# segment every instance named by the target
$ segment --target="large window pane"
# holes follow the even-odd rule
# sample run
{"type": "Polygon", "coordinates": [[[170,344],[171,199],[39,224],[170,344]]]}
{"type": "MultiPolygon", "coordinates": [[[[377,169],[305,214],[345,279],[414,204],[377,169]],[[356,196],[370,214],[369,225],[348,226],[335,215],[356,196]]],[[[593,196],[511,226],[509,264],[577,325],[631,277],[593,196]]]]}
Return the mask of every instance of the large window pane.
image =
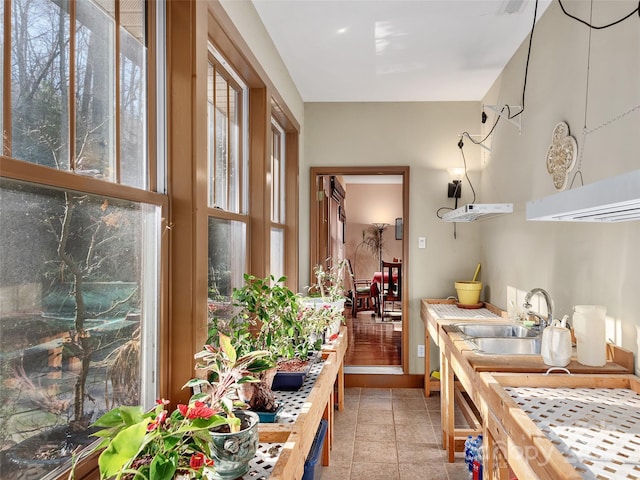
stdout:
{"type": "Polygon", "coordinates": [[[114,31],[115,27],[113,19],[100,8],[88,1],[76,2],[77,15],[76,28],[76,67],[75,78],[76,90],[75,94],[76,106],[76,172],[88,175],[114,180],[116,175],[115,164],[115,76],[114,31]]]}
{"type": "Polygon", "coordinates": [[[0,455],[0,478],[42,478],[70,460],[70,445],[83,444],[96,440],[88,436],[88,425],[115,404],[149,404],[156,391],[154,374],[142,376],[156,360],[153,333],[157,323],[159,208],[99,196],[58,190],[0,179],[0,355],[0,444],[16,444],[0,455]]]}
{"type": "MultiPolygon", "coordinates": [[[[0,72],[4,72],[4,46],[5,42],[4,37],[4,6],[0,10],[0,72]]],[[[5,130],[4,125],[3,111],[4,99],[4,95],[0,95],[0,130],[3,134],[0,137],[0,154],[4,154],[4,134],[5,130]]],[[[1,87],[0,91],[3,90],[1,87]]]]}
{"type": "Polygon", "coordinates": [[[285,133],[281,126],[272,118],[271,155],[271,221],[275,223],[285,223],[286,178],[285,159],[285,133]]]}
{"type": "Polygon", "coordinates": [[[210,316],[225,317],[228,309],[233,288],[242,286],[246,263],[246,225],[242,222],[213,218],[209,218],[208,274],[209,312],[210,316]]]}
{"type": "Polygon", "coordinates": [[[229,164],[228,209],[234,212],[239,212],[240,179],[240,134],[239,113],[240,103],[239,99],[240,93],[230,85],[229,92],[229,164]]]}
{"type": "Polygon", "coordinates": [[[12,156],[27,161],[65,170],[69,168],[69,110],[69,25],[68,2],[64,0],[56,1],[13,0],[11,4],[11,36],[12,42],[11,59],[12,137],[12,156]]]}
{"type": "Polygon", "coordinates": [[[225,78],[216,72],[214,80],[214,88],[215,98],[214,103],[215,109],[214,126],[215,144],[213,164],[214,166],[214,189],[213,206],[228,211],[227,190],[229,173],[228,168],[229,161],[228,156],[230,147],[229,136],[229,95],[228,84],[225,78]]]}
{"type": "Polygon", "coordinates": [[[280,228],[272,228],[271,233],[270,246],[271,250],[270,259],[270,272],[276,279],[285,275],[284,254],[284,229],[280,228]]]}
{"type": "Polygon", "coordinates": [[[121,172],[121,183],[140,188],[147,188],[147,161],[146,136],[147,132],[146,115],[146,48],[128,33],[125,29],[120,29],[120,114],[121,119],[120,136],[121,172]]]}
{"type": "Polygon", "coordinates": [[[223,70],[217,62],[210,61],[208,72],[208,126],[209,190],[209,206],[236,213],[243,213],[246,208],[242,198],[245,193],[246,173],[243,163],[243,114],[244,92],[243,87],[238,86],[236,76],[232,71],[223,70]]]}

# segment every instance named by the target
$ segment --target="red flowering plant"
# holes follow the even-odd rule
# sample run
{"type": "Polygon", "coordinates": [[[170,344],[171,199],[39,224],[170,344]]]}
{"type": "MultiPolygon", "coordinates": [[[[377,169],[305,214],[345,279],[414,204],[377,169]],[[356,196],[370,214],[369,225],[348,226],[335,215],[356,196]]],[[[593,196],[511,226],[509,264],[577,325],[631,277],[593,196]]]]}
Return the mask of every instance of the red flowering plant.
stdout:
{"type": "Polygon", "coordinates": [[[191,379],[183,388],[187,387],[200,391],[192,396],[188,404],[179,404],[171,414],[166,408],[169,403],[166,399],[158,400],[155,408],[147,412],[140,406],[119,406],[100,417],[93,425],[102,429],[93,435],[103,438],[91,451],[104,449],[98,459],[101,479],[136,480],[209,479],[215,470],[211,452],[211,438],[209,430],[228,424],[231,431],[238,431],[240,422],[233,414],[233,409],[245,406],[237,398],[238,384],[257,380],[246,373],[260,370],[262,365],[260,359],[269,354],[264,351],[255,351],[238,358],[229,337],[220,334],[219,347],[206,345],[203,351],[195,355],[197,359],[205,364],[198,367],[209,373],[207,379],[191,379]]]}

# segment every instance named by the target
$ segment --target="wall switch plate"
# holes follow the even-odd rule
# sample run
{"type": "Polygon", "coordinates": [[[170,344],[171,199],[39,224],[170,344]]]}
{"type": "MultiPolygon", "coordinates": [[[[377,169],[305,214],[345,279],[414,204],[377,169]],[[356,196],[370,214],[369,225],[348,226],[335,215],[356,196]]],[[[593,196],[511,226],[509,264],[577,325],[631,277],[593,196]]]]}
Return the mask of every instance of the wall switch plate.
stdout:
{"type": "Polygon", "coordinates": [[[420,237],[418,237],[418,247],[419,249],[423,249],[426,248],[426,237],[422,236],[420,237]]]}
{"type": "Polygon", "coordinates": [[[425,356],[425,346],[420,344],[417,347],[417,357],[422,358],[426,357],[425,356]]]}

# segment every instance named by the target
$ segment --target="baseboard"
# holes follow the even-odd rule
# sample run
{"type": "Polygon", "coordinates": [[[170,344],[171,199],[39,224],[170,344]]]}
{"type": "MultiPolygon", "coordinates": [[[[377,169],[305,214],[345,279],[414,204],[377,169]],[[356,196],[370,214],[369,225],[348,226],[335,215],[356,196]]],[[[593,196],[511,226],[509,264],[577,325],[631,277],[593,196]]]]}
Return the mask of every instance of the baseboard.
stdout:
{"type": "Polygon", "coordinates": [[[376,388],[424,388],[424,375],[403,374],[401,375],[370,374],[345,374],[345,387],[376,388]]]}

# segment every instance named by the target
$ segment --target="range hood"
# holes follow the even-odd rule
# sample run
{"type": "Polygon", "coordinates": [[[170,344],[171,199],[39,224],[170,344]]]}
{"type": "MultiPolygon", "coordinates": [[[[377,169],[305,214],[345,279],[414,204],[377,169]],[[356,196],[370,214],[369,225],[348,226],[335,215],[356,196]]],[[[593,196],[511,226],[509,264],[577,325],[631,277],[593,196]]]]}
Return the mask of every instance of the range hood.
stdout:
{"type": "Polygon", "coordinates": [[[500,214],[511,213],[513,210],[513,204],[507,203],[501,203],[499,204],[469,204],[446,213],[442,216],[442,220],[448,222],[469,222],[474,221],[482,217],[494,216],[500,214]]]}
{"type": "Polygon", "coordinates": [[[537,200],[527,202],[526,209],[526,219],[536,221],[593,222],[616,222],[640,220],[640,169],[625,174],[599,181],[580,187],[562,192],[537,200]]]}

